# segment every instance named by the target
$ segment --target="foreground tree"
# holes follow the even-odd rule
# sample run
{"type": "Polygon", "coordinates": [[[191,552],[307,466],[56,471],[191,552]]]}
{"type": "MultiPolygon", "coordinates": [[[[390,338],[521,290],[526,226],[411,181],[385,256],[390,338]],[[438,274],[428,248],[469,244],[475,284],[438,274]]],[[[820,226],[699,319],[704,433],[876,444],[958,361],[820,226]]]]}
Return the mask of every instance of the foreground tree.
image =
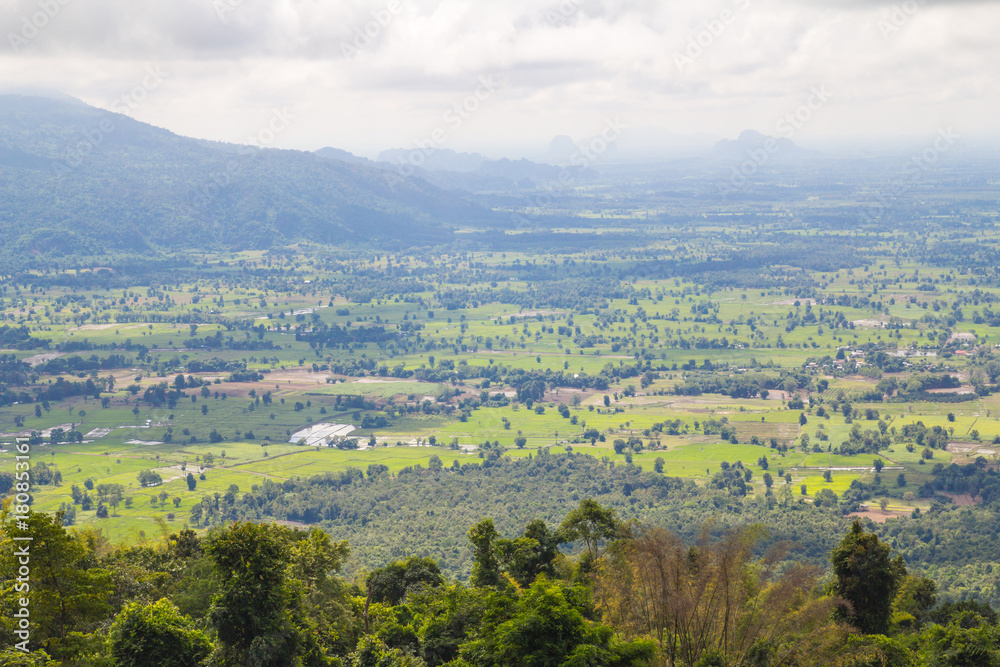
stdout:
{"type": "Polygon", "coordinates": [[[54,657],[61,657],[65,653],[72,656],[85,637],[73,633],[92,633],[111,610],[112,584],[110,574],[102,568],[94,567],[94,554],[88,550],[83,540],[77,539],[63,527],[61,514],[29,512],[24,527],[13,519],[6,504],[0,514],[0,583],[6,592],[2,598],[5,623],[13,619],[19,595],[13,593],[21,562],[17,552],[26,543],[15,541],[16,536],[30,535],[30,608],[32,630],[29,645],[31,649],[43,648],[54,657]]]}
{"type": "MultiPolygon", "coordinates": [[[[305,616],[302,582],[289,576],[288,567],[294,558],[288,529],[270,524],[235,523],[210,536],[203,549],[214,561],[221,592],[213,600],[210,618],[217,631],[223,662],[235,664],[251,664],[259,667],[298,664],[324,664],[315,634],[315,623],[305,616]]],[[[301,573],[308,574],[313,558],[307,558],[297,566],[301,573]]],[[[322,558],[337,558],[339,554],[326,554],[322,558]]]]}
{"type": "Polygon", "coordinates": [[[500,556],[497,545],[498,535],[492,519],[485,518],[468,530],[468,536],[472,549],[474,562],[469,582],[475,587],[492,586],[498,586],[504,581],[500,569],[500,556]]]}
{"type": "Polygon", "coordinates": [[[191,619],[181,614],[175,605],[165,598],[151,604],[130,603],[118,614],[110,630],[110,644],[111,652],[118,667],[143,667],[147,665],[157,665],[163,667],[189,667],[197,664],[211,653],[211,645],[207,636],[195,627],[191,619]]]}
{"type": "Polygon", "coordinates": [[[593,499],[588,498],[581,501],[579,507],[569,512],[560,526],[563,541],[581,540],[584,544],[585,552],[580,559],[580,568],[582,572],[590,572],[596,563],[604,554],[609,544],[623,534],[623,528],[613,509],[603,507],[593,499]]]}
{"type": "Polygon", "coordinates": [[[681,538],[660,527],[639,526],[632,526],[632,534],[615,545],[609,558],[598,567],[596,590],[605,620],[629,638],[649,638],[656,642],[661,665],[781,665],[806,652],[806,647],[826,626],[834,601],[812,595],[821,573],[817,567],[802,564],[783,570],[787,549],[773,548],[761,560],[754,557],[753,549],[763,531],[755,527],[733,530],[713,542],[705,533],[697,545],[686,545],[681,538]]]}
{"type": "Polygon", "coordinates": [[[892,558],[890,546],[881,543],[875,533],[865,533],[860,521],[856,519],[848,533],[838,547],[833,550],[831,558],[836,579],[835,592],[848,603],[839,605],[837,611],[838,616],[848,621],[865,634],[885,634],[889,629],[893,601],[907,574],[905,566],[901,557],[892,558]]]}
{"type": "Polygon", "coordinates": [[[520,665],[538,667],[568,665],[606,665],[618,667],[646,666],[655,655],[655,646],[649,641],[628,642],[617,639],[612,628],[588,621],[586,617],[594,614],[588,591],[582,586],[550,581],[542,576],[518,600],[510,618],[493,629],[486,627],[480,633],[480,638],[462,646],[461,656],[467,664],[485,667],[520,665]]]}
{"type": "Polygon", "coordinates": [[[438,565],[433,559],[412,556],[405,560],[398,561],[372,571],[366,578],[366,584],[372,602],[377,602],[393,606],[402,603],[410,592],[443,585],[446,581],[438,565]]]}

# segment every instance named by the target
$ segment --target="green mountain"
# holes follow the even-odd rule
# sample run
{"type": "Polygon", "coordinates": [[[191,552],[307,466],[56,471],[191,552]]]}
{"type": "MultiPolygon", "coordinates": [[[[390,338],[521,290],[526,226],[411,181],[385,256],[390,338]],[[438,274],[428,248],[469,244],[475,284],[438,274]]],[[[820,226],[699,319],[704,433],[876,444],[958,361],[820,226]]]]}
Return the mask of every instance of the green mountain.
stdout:
{"type": "Polygon", "coordinates": [[[263,248],[300,241],[398,248],[447,241],[452,227],[493,223],[493,213],[417,178],[405,178],[383,168],[322,158],[312,153],[194,140],[75,100],[0,94],[0,247],[6,257],[100,254],[112,251],[144,253],[195,248],[230,249],[263,248]]]}

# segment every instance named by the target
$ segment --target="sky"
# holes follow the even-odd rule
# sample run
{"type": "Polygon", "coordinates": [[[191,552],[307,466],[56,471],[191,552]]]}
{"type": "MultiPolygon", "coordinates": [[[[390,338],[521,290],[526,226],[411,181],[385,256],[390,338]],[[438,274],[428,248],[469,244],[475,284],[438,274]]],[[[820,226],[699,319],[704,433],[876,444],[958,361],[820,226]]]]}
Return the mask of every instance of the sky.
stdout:
{"type": "Polygon", "coordinates": [[[330,145],[370,157],[387,148],[424,146],[482,152],[493,158],[543,155],[554,135],[568,135],[580,143],[618,126],[631,146],[673,150],[754,129],[769,135],[787,137],[806,147],[894,138],[931,139],[944,127],[971,141],[997,137],[1000,102],[1000,2],[925,0],[561,0],[0,0],[0,85],[51,88],[186,136],[241,143],[264,138],[269,146],[308,150],[330,145]]]}

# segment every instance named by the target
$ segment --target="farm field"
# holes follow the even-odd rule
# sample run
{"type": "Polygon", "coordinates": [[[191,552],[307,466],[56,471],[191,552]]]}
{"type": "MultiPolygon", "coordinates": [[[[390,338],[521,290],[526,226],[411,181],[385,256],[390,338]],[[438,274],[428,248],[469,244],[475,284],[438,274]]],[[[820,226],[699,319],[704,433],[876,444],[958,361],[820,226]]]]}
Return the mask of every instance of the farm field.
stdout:
{"type": "MultiPolygon", "coordinates": [[[[185,527],[207,528],[191,517],[191,507],[216,494],[247,493],[257,485],[384,466],[391,475],[418,466],[463,464],[567,450],[711,487],[726,467],[738,466],[748,494],[790,493],[808,503],[825,489],[842,498],[887,494],[897,511],[927,506],[940,467],[977,460],[995,464],[1000,446],[1000,401],[990,388],[999,374],[993,351],[1000,330],[981,322],[998,290],[917,261],[881,262],[874,247],[869,260],[840,270],[805,273],[797,287],[714,285],[685,278],[646,278],[588,294],[586,284],[563,281],[558,271],[567,266],[620,270],[638,265],[625,251],[545,253],[446,252],[438,255],[326,254],[300,248],[278,257],[259,252],[210,257],[174,272],[171,280],[118,288],[96,282],[63,285],[57,271],[37,275],[44,287],[6,286],[0,309],[7,330],[22,338],[0,355],[28,383],[0,407],[0,470],[14,467],[14,440],[31,441],[32,461],[59,472],[58,480],[33,485],[34,503],[45,511],[67,510],[68,520],[107,531],[112,540],[140,541],[185,527]],[[292,434],[317,423],[353,426],[349,436],[315,447],[292,443],[292,434]],[[358,296],[348,276],[359,271],[393,272],[383,291],[358,296]],[[145,470],[160,476],[153,487],[139,481],[145,470]],[[531,284],[516,279],[525,266],[536,276],[531,284]],[[269,278],[246,278],[248,268],[269,278]]],[[[652,248],[663,254],[678,250],[669,236],[653,237],[652,248]]]]}

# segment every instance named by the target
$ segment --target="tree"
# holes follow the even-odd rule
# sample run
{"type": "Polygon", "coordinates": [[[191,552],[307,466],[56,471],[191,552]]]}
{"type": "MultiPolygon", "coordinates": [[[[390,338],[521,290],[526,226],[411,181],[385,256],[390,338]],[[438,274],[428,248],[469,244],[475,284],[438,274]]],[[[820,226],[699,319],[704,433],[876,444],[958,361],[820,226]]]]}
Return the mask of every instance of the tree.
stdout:
{"type": "Polygon", "coordinates": [[[884,466],[883,460],[879,458],[876,458],[873,463],[874,468],[877,474],[881,472],[884,466]]]}
{"type": "Polygon", "coordinates": [[[809,641],[809,631],[826,625],[833,602],[828,599],[815,599],[811,594],[823,571],[807,564],[784,568],[788,547],[774,546],[758,559],[754,548],[765,533],[760,526],[730,530],[714,541],[706,528],[696,544],[687,544],[678,536],[659,526],[631,525],[629,536],[614,545],[609,558],[599,565],[594,592],[604,612],[603,619],[627,638],[651,638],[658,646],[658,665],[765,665],[798,664],[789,658],[797,648],[796,644],[809,641]]]}
{"type": "Polygon", "coordinates": [[[197,483],[193,474],[189,472],[186,477],[186,481],[189,491],[195,491],[197,483]]]}
{"type": "Polygon", "coordinates": [[[31,644],[48,648],[50,640],[64,640],[71,632],[87,630],[106,618],[110,609],[113,587],[109,573],[103,569],[91,567],[93,555],[84,546],[85,542],[66,531],[59,514],[28,512],[26,530],[15,528],[15,518],[5,508],[0,515],[0,578],[8,582],[12,582],[20,565],[16,552],[21,543],[14,541],[14,537],[22,534],[31,535],[30,556],[31,644]]]}
{"type": "Polygon", "coordinates": [[[892,603],[899,587],[907,573],[901,557],[891,558],[890,546],[881,543],[875,533],[865,533],[859,518],[855,519],[850,530],[840,544],[831,554],[835,578],[835,592],[850,605],[839,605],[837,612],[838,616],[848,621],[866,634],[885,634],[889,627],[892,603]]]}
{"type": "Polygon", "coordinates": [[[462,646],[462,656],[468,659],[466,664],[481,664],[475,657],[486,655],[493,657],[488,664],[537,666],[554,665],[617,665],[628,667],[649,664],[655,653],[655,647],[648,641],[625,642],[617,639],[613,630],[606,626],[590,623],[585,618],[594,612],[586,602],[586,593],[581,587],[542,579],[537,580],[518,601],[512,617],[497,627],[495,632],[462,646]]]}
{"type": "Polygon", "coordinates": [[[154,486],[162,483],[162,478],[160,474],[152,470],[143,470],[138,475],[138,480],[142,486],[154,486]]]}
{"type": "Polygon", "coordinates": [[[664,468],[664,459],[661,457],[657,457],[654,462],[654,471],[658,473],[662,473],[664,468]]]}
{"type": "Polygon", "coordinates": [[[559,531],[550,531],[542,519],[534,519],[525,529],[522,537],[513,540],[499,539],[496,544],[504,568],[521,587],[528,587],[539,575],[555,576],[554,560],[559,553],[558,545],[563,539],[559,531]]]}
{"type": "Polygon", "coordinates": [[[424,588],[444,585],[445,580],[438,565],[433,559],[412,556],[405,560],[398,561],[372,571],[365,579],[372,602],[379,602],[392,606],[400,604],[404,601],[407,593],[424,588]]]}
{"type": "Polygon", "coordinates": [[[902,583],[893,604],[893,610],[894,624],[900,625],[902,615],[910,615],[918,628],[927,619],[929,610],[937,603],[937,587],[934,581],[925,577],[908,576],[902,583]]]}
{"type": "Polygon", "coordinates": [[[211,652],[210,640],[194,623],[189,617],[182,615],[173,603],[165,598],[150,604],[135,602],[126,605],[113,621],[109,634],[110,649],[116,665],[123,667],[143,667],[147,665],[156,665],[166,667],[187,667],[197,664],[211,652]]]}
{"type": "Polygon", "coordinates": [[[469,529],[467,535],[472,547],[473,557],[474,562],[469,582],[475,587],[492,586],[499,586],[502,580],[500,570],[499,555],[496,544],[498,534],[491,518],[485,518],[469,529]]]}
{"type": "Polygon", "coordinates": [[[348,657],[350,667],[424,667],[426,663],[398,648],[391,648],[375,635],[364,635],[358,643],[356,648],[348,657]]]}
{"type": "Polygon", "coordinates": [[[526,437],[522,436],[517,436],[515,439],[515,446],[519,449],[523,449],[525,446],[527,441],[526,437]]]}
{"type": "Polygon", "coordinates": [[[298,634],[292,625],[288,608],[292,598],[286,579],[287,566],[291,558],[288,544],[280,526],[237,522],[210,536],[203,549],[214,561],[220,591],[213,599],[210,618],[218,633],[218,638],[231,662],[249,664],[252,656],[255,665],[277,665],[293,664],[298,634]]]}
{"type": "Polygon", "coordinates": [[[953,624],[946,626],[934,626],[921,638],[927,642],[928,665],[932,667],[1000,667],[1000,643],[997,639],[997,632],[989,627],[965,628],[953,624]]]}
{"type": "Polygon", "coordinates": [[[568,513],[560,527],[565,541],[583,540],[586,550],[580,561],[581,569],[586,571],[602,556],[608,542],[621,536],[621,525],[612,509],[606,509],[592,499],[588,498],[581,501],[579,507],[568,513]]]}

